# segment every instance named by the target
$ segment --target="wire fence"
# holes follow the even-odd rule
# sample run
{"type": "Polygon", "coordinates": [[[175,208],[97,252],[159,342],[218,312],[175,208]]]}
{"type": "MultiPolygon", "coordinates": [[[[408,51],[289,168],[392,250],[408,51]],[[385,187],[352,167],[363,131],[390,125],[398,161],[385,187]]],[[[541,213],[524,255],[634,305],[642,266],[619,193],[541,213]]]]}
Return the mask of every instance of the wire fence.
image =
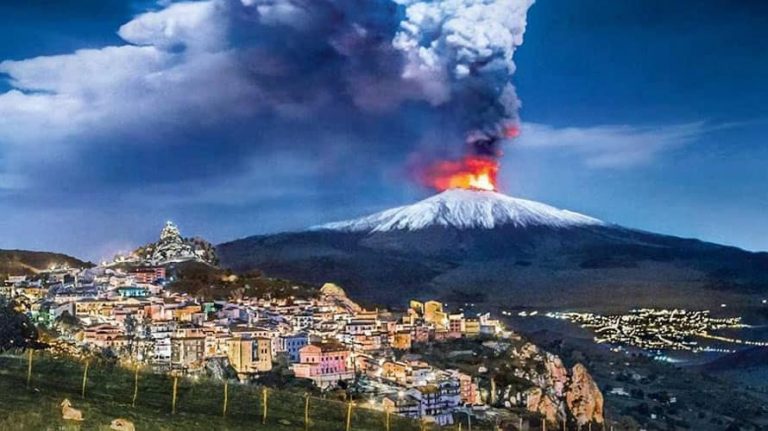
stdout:
{"type": "Polygon", "coordinates": [[[174,414],[193,414],[224,417],[253,424],[254,428],[271,429],[270,425],[279,425],[288,422],[299,429],[323,431],[356,430],[407,431],[449,429],[460,429],[459,425],[447,428],[395,415],[360,404],[327,399],[287,390],[279,390],[258,385],[227,382],[203,377],[194,378],[152,373],[138,368],[130,369],[103,362],[80,362],[70,359],[56,358],[45,352],[29,350],[23,354],[7,354],[0,357],[0,378],[63,397],[93,401],[115,403],[169,414],[168,420],[172,421],[174,414]]]}

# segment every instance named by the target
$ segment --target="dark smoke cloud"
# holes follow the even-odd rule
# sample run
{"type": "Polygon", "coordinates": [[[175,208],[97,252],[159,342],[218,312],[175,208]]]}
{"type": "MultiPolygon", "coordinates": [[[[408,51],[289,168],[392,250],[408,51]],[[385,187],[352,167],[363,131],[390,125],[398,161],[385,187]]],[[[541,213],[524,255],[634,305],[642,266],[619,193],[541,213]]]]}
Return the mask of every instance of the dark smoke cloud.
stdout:
{"type": "MultiPolygon", "coordinates": [[[[119,33],[126,45],[78,51],[71,54],[0,63],[0,72],[8,74],[13,90],[0,95],[0,141],[6,155],[0,171],[7,178],[20,174],[14,168],[31,169],[68,159],[73,162],[92,152],[124,153],[169,146],[204,152],[214,145],[222,154],[242,158],[243,153],[289,148],[313,154],[312,143],[339,134],[346,143],[372,148],[392,145],[395,139],[408,139],[383,152],[403,160],[433,128],[454,135],[440,145],[459,149],[462,141],[469,142],[477,153],[498,156],[498,143],[509,124],[517,125],[518,101],[509,78],[514,71],[513,52],[522,42],[526,12],[532,0],[379,0],[366,2],[343,0],[213,0],[173,3],[157,11],[140,15],[120,28],[119,33]],[[303,138],[287,132],[281,140],[279,130],[304,130],[303,138]],[[39,150],[35,159],[28,159],[30,146],[39,150]]],[[[79,179],[88,172],[63,173],[79,179]]],[[[171,165],[164,174],[173,177],[175,170],[171,165]]]]}

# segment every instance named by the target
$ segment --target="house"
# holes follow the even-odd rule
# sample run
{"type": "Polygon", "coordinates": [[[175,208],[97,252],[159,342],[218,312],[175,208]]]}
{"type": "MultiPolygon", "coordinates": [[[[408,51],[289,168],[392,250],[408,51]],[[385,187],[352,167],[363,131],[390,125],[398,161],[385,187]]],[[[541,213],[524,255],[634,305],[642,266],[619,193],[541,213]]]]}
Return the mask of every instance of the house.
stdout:
{"type": "Polygon", "coordinates": [[[453,412],[460,403],[460,387],[459,382],[453,379],[442,379],[436,383],[416,388],[417,392],[416,397],[421,403],[421,413],[422,417],[432,418],[438,424],[442,426],[453,424],[453,412]]]}
{"type": "Polygon", "coordinates": [[[472,376],[458,371],[452,373],[459,383],[459,391],[460,399],[462,403],[471,405],[480,404],[480,398],[478,386],[473,380],[472,376]]]}
{"type": "Polygon", "coordinates": [[[382,401],[385,410],[409,418],[430,420],[442,426],[453,424],[453,412],[459,404],[459,385],[457,381],[449,379],[445,379],[434,383],[401,391],[395,395],[386,395],[382,401]]]}
{"type": "Polygon", "coordinates": [[[431,300],[424,303],[424,308],[423,317],[425,321],[434,325],[438,328],[443,329],[447,328],[448,324],[448,316],[443,310],[443,304],[438,301],[431,300]]]}
{"type": "Polygon", "coordinates": [[[298,333],[294,334],[284,335],[279,336],[278,343],[278,352],[284,352],[288,355],[289,362],[294,363],[299,362],[300,358],[299,353],[300,349],[309,344],[309,337],[307,333],[298,333]]]}
{"type": "Polygon", "coordinates": [[[421,403],[419,399],[412,395],[401,391],[396,395],[389,395],[385,396],[382,402],[385,411],[409,418],[418,419],[421,417],[421,403]]]}
{"type": "Polygon", "coordinates": [[[449,331],[455,333],[461,333],[465,332],[465,321],[463,313],[456,314],[451,314],[448,316],[449,326],[449,331]]]}
{"type": "Polygon", "coordinates": [[[350,380],[354,378],[354,372],[352,368],[350,359],[351,353],[347,348],[340,344],[335,342],[325,342],[318,344],[312,344],[302,347],[299,351],[299,363],[293,365],[293,369],[297,378],[304,378],[312,380],[316,385],[322,388],[335,386],[340,380],[350,380]]]}
{"type": "Polygon", "coordinates": [[[271,341],[269,338],[257,337],[246,337],[233,338],[227,341],[227,353],[230,363],[239,375],[246,375],[270,371],[272,368],[272,362],[271,341]]]}
{"type": "Polygon", "coordinates": [[[385,361],[381,366],[381,377],[386,379],[391,380],[404,385],[409,374],[410,374],[411,370],[409,365],[403,362],[397,361],[385,361]]]}
{"type": "Polygon", "coordinates": [[[404,350],[409,350],[412,345],[412,337],[410,331],[399,331],[393,335],[390,344],[393,349],[404,350]]]}
{"type": "Polygon", "coordinates": [[[101,348],[110,348],[116,351],[124,346],[128,342],[123,329],[117,326],[108,324],[97,324],[84,328],[82,335],[82,340],[85,344],[101,348]]]}
{"type": "Polygon", "coordinates": [[[171,337],[171,366],[173,369],[194,370],[202,368],[204,359],[205,345],[205,336],[201,334],[189,334],[179,335],[178,333],[171,337]]]}
{"type": "Polygon", "coordinates": [[[166,278],[166,271],[164,267],[160,266],[156,267],[142,267],[136,268],[129,273],[137,283],[150,284],[155,282],[166,278]]]}
{"type": "Polygon", "coordinates": [[[463,334],[467,337],[473,337],[479,335],[481,331],[481,325],[479,319],[471,318],[467,318],[464,322],[464,329],[463,334]]]}

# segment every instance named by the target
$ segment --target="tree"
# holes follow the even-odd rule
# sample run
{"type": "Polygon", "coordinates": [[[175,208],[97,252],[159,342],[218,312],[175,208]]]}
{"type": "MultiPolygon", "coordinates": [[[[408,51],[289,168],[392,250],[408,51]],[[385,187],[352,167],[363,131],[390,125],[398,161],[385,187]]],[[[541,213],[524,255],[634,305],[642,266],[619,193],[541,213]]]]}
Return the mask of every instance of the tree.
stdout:
{"type": "Polygon", "coordinates": [[[17,310],[17,304],[13,301],[0,298],[0,351],[4,351],[12,349],[35,347],[37,346],[38,333],[37,329],[28,317],[17,310]]]}

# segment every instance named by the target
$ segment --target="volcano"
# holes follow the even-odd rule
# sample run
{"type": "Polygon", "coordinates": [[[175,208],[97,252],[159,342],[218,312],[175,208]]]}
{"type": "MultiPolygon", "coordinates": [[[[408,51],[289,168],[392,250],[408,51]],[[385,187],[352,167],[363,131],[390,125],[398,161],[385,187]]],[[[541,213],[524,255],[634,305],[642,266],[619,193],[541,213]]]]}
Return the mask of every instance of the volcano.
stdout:
{"type": "Polygon", "coordinates": [[[585,215],[536,202],[512,197],[494,191],[450,189],[417,203],[387,210],[361,218],[316,226],[303,231],[250,237],[219,245],[218,252],[223,265],[239,270],[260,270],[270,275],[313,283],[335,282],[343,286],[353,297],[389,305],[399,305],[409,298],[437,298],[447,301],[542,307],[582,307],[611,310],[642,306],[712,307],[725,303],[752,303],[755,297],[768,291],[768,253],[754,253],[731,247],[626,228],[585,215]]]}

